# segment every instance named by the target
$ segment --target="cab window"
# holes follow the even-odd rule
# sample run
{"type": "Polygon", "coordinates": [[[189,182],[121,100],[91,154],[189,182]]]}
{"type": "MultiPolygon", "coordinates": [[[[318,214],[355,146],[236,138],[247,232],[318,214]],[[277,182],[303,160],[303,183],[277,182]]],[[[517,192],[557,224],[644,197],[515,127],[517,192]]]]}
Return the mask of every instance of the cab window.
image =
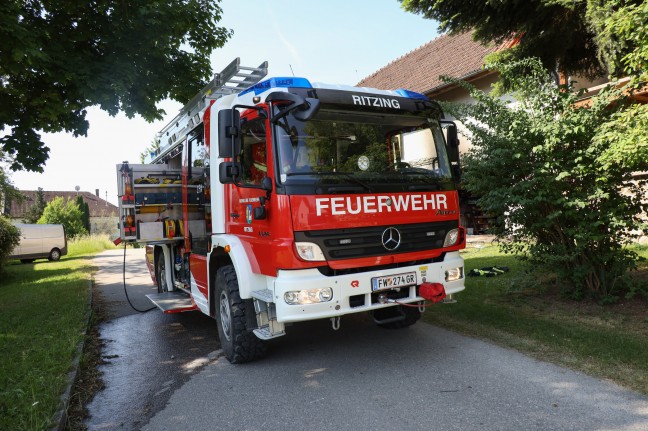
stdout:
{"type": "Polygon", "coordinates": [[[266,138],[266,127],[264,118],[255,118],[244,122],[241,126],[241,151],[239,157],[242,173],[241,177],[243,185],[256,186],[260,186],[263,179],[268,174],[267,169],[266,138]]]}

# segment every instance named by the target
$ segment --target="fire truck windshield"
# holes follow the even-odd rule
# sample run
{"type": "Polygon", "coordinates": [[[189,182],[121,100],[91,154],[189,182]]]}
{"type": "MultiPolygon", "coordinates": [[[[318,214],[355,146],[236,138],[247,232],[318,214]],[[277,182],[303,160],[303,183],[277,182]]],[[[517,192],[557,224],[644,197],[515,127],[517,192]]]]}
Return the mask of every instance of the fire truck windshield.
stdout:
{"type": "Polygon", "coordinates": [[[436,119],[428,119],[424,114],[418,115],[407,113],[398,115],[322,108],[312,120],[300,121],[289,115],[281,119],[275,126],[276,158],[278,179],[289,194],[329,194],[340,193],[395,192],[417,190],[450,190],[454,188],[442,131],[436,119]]]}

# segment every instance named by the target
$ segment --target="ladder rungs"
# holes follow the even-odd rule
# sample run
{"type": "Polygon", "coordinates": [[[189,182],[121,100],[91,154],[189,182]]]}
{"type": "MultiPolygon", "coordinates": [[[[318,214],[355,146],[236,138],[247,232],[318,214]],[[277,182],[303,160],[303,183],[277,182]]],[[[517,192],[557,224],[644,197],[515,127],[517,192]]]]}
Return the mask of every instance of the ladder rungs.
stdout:
{"type": "Polygon", "coordinates": [[[167,153],[179,143],[184,136],[180,133],[191,129],[198,124],[188,123],[193,117],[201,112],[207,105],[204,100],[213,100],[223,96],[240,92],[256,84],[267,75],[268,61],[264,62],[258,67],[248,67],[240,65],[240,58],[236,58],[219,73],[216,73],[211,81],[181,109],[179,114],[159,132],[158,136],[166,141],[173,141],[165,145],[161,143],[159,153],[147,162],[152,163],[158,161],[163,154],[167,153]]]}

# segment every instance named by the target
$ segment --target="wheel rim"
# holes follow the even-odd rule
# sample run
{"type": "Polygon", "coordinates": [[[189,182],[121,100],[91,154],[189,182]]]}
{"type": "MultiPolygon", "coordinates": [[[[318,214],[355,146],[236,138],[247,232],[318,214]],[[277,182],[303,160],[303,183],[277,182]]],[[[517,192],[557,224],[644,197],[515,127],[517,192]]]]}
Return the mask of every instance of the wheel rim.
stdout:
{"type": "Polygon", "coordinates": [[[60,257],[60,255],[58,251],[52,251],[51,255],[53,260],[58,260],[60,257]]]}
{"type": "Polygon", "coordinates": [[[225,292],[222,292],[220,296],[220,319],[224,334],[225,338],[229,341],[231,337],[230,310],[228,298],[225,292]]]}

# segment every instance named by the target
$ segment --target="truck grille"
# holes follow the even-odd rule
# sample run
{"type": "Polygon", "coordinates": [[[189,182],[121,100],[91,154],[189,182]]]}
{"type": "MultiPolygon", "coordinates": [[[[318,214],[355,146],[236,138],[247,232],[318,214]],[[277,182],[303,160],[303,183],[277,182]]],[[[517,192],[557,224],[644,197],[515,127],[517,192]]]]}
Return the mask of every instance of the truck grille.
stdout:
{"type": "Polygon", "coordinates": [[[422,251],[442,248],[445,237],[448,231],[458,227],[458,221],[454,221],[384,226],[377,226],[358,228],[295,232],[295,242],[311,242],[320,246],[327,260],[336,260],[378,256],[422,251]],[[400,243],[394,250],[388,250],[383,243],[383,233],[390,228],[395,228],[400,235],[400,243]]]}

